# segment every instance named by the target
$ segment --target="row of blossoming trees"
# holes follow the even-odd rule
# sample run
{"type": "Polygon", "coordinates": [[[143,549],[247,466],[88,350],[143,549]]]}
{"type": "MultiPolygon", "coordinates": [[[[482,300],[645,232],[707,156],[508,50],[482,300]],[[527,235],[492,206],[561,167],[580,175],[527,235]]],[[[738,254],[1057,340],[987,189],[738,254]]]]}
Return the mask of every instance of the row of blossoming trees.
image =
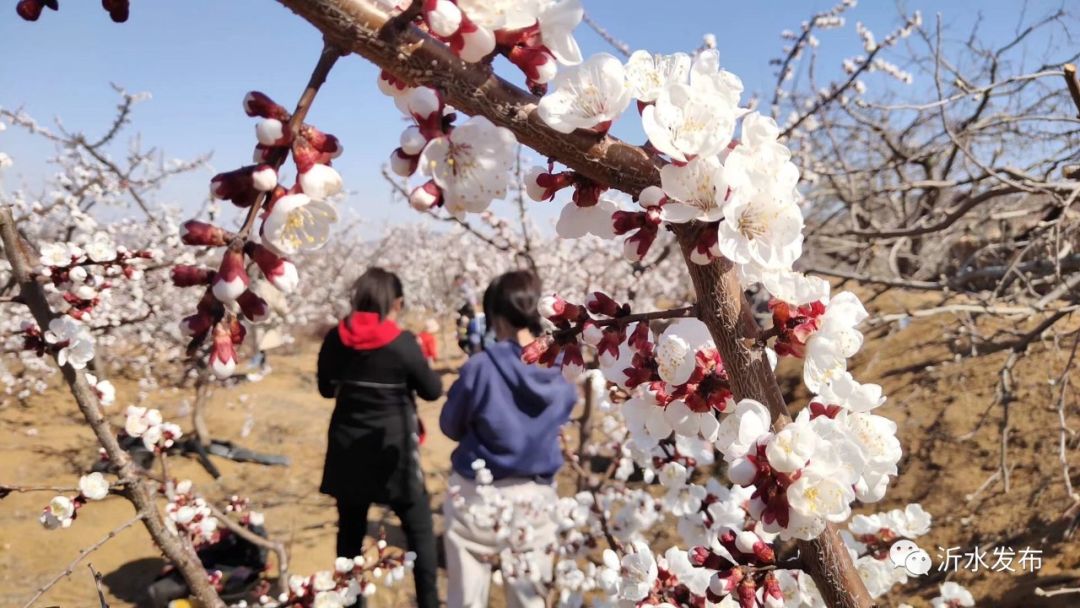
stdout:
{"type": "MultiPolygon", "coordinates": [[[[96,375],[105,352],[134,338],[104,339],[115,325],[150,332],[140,314],[153,308],[152,323],[180,322],[174,345],[221,378],[232,378],[249,328],[272,315],[269,289],[288,293],[313,276],[327,277],[304,300],[323,304],[340,291],[334,256],[323,247],[358,247],[381,256],[426,241],[445,260],[481,276],[528,261],[558,291],[540,304],[552,331],[525,349],[528,363],[561,365],[568,378],[584,380],[603,440],[570,454],[580,491],[554,505],[502,504],[495,493],[471,515],[505,533],[500,567],[505,576],[533,578],[560,605],[608,602],[612,605],[867,606],[907,576],[887,559],[894,541],[926,534],[931,518],[917,505],[872,516],[851,516],[851,505],[882,500],[902,454],[894,423],[875,412],[886,401],[879,386],[858,382],[846,369],[864,339],[857,326],[869,316],[857,296],[794,269],[803,252],[805,221],[799,171],[785,142],[796,128],[858,81],[821,93],[783,127],[767,115],[743,107],[743,85],[708,44],[692,54],[583,57],[572,33],[584,17],[578,1],[281,0],[322,32],[327,43],[292,111],[261,92],[246,95],[242,109],[257,121],[254,163],[213,177],[211,195],[240,209],[232,230],[227,211],[184,221],[146,209],[140,188],[152,189],[165,175],[142,177],[103,158],[102,148],[127,120],[128,95],[116,124],[101,142],[51,132],[72,166],[54,203],[15,202],[0,209],[11,304],[30,310],[6,335],[17,335],[24,351],[53,357],[113,467],[114,483],[95,473],[49,503],[41,518],[46,527],[68,527],[79,507],[112,491],[125,494],[154,539],[205,606],[222,604],[192,551],[260,519],[242,500],[231,506],[237,521],[214,510],[190,484],[150,476],[132,463],[103,414],[113,389],[96,375]],[[459,224],[449,235],[405,227],[374,243],[329,242],[344,184],[332,164],[344,149],[338,139],[304,120],[337,60],[352,51],[382,68],[377,85],[412,122],[389,154],[389,169],[406,181],[401,194],[418,210],[459,224]],[[550,201],[569,193],[555,228],[568,243],[542,243],[523,220],[520,235],[486,212],[493,201],[514,196],[550,201]],[[86,213],[87,202],[122,190],[150,214],[156,237],[124,232],[125,223],[103,230],[86,213]],[[793,417],[772,372],[776,357],[802,358],[804,383],[814,397],[793,417]],[[530,513],[557,517],[562,543],[536,555],[515,552],[530,513]],[[607,132],[634,102],[649,142],[642,148],[617,140],[607,132]],[[659,555],[644,541],[671,515],[683,543],[659,555]],[[743,292],[751,287],[768,296],[771,327],[762,328],[743,292]],[[502,55],[523,74],[527,92],[494,74],[491,60],[502,55]],[[461,240],[479,239],[505,256],[467,256],[461,240]],[[162,296],[164,270],[172,284],[202,295],[187,300],[162,296]],[[726,478],[703,479],[697,468],[712,464],[716,451],[726,478]],[[520,164],[522,144],[547,161],[526,171],[520,164]],[[140,297],[115,307],[105,294],[127,288],[140,297]],[[586,465],[602,456],[613,464],[599,474],[586,465]],[[293,184],[280,183],[286,162],[295,167],[293,184]],[[554,575],[546,576],[535,560],[554,560],[554,575]],[[158,493],[167,501],[164,517],[155,502],[158,493]],[[680,307],[640,312],[659,303],[680,307]],[[646,484],[659,479],[662,497],[646,484]]],[[[380,545],[372,556],[340,557],[333,571],[287,578],[282,556],[278,588],[260,598],[265,605],[350,606],[387,570],[396,581],[409,559],[380,545]]],[[[165,451],[182,432],[153,410],[131,407],[123,431],[166,460],[165,451]]],[[[917,14],[879,43],[860,27],[869,55],[852,60],[852,74],[873,70],[906,77],[875,51],[923,29],[917,14]]],[[[851,1],[815,17],[792,46],[788,61],[813,41],[810,29],[839,25],[851,1]]],[[[295,325],[332,315],[323,307],[295,304],[282,320],[295,325]]],[[[940,605],[971,605],[970,594],[950,586],[939,599],[940,605]]],[[[414,261],[400,267],[412,284],[436,284],[414,261]]],[[[19,13],[35,20],[50,3],[23,1],[19,13]]],[[[8,114],[9,122],[38,129],[27,117],[8,114]]]]}

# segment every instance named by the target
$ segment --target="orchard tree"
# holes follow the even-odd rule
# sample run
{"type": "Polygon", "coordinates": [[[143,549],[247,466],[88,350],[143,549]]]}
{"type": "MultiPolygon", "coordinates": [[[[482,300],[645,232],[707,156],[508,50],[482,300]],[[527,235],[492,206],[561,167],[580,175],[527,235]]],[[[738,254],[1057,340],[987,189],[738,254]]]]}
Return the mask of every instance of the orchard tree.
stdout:
{"type": "MultiPolygon", "coordinates": [[[[390,169],[406,182],[402,194],[415,209],[458,224],[450,236],[403,232],[380,243],[443,243],[439,256],[473,237],[506,255],[486,262],[491,273],[523,263],[551,276],[575,266],[540,305],[551,331],[524,349],[528,363],[561,366],[567,377],[584,382],[606,440],[589,448],[583,423],[578,451],[566,448],[581,491],[554,506],[501,504],[497,496],[471,516],[505,533],[500,567],[505,576],[530,578],[560,605],[781,606],[867,607],[902,578],[886,559],[894,541],[927,533],[931,518],[917,505],[872,516],[852,516],[852,505],[882,500],[902,457],[894,423],[876,412],[886,402],[880,386],[860,383],[848,372],[848,359],[860,351],[867,312],[857,296],[794,268],[803,254],[807,209],[799,167],[820,143],[799,129],[832,104],[870,68],[905,76],[876,53],[922,28],[916,14],[879,44],[860,26],[868,55],[852,63],[850,83],[816,97],[785,125],[748,106],[739,77],[725,70],[710,43],[690,53],[656,55],[644,50],[583,57],[572,33],[585,16],[578,0],[280,0],[324,35],[325,45],[293,110],[256,91],[243,97],[243,111],[257,120],[254,162],[212,178],[211,193],[241,209],[238,230],[203,217],[182,222],[178,234],[193,254],[170,266],[172,283],[201,293],[181,321],[192,356],[205,353],[206,368],[222,378],[232,377],[249,327],[269,315],[268,300],[251,287],[256,278],[285,293],[340,258],[326,254],[344,185],[332,163],[344,150],[337,138],[305,121],[321,86],[343,55],[358,54],[382,69],[376,85],[412,122],[388,149],[390,169]],[[576,244],[537,246],[523,220],[519,238],[486,212],[493,201],[521,194],[541,202],[566,198],[556,232],[576,244]],[[530,556],[513,550],[528,529],[516,523],[555,514],[564,543],[530,556]],[[787,404],[772,371],[777,356],[802,359],[802,379],[813,397],[807,404],[787,404]],[[607,133],[634,103],[649,143],[636,147],[607,133]],[[674,517],[683,545],[655,554],[645,533],[666,518],[674,517]],[[643,268],[663,277],[690,277],[684,289],[672,284],[663,310],[634,310],[662,303],[643,268]],[[752,288],[767,296],[771,325],[762,328],[744,291],[752,288]],[[715,450],[723,459],[724,476],[698,483],[715,450]],[[636,471],[665,488],[662,500],[629,479],[636,471]],[[537,168],[521,170],[519,145],[543,158],[537,168]],[[590,248],[599,238],[628,261],[620,264],[590,248]],[[491,66],[502,55],[520,72],[503,78],[491,66]],[[665,271],[669,250],[680,253],[685,270],[665,271]],[[294,184],[280,184],[281,168],[290,161],[297,170],[294,184]],[[600,475],[585,464],[600,455],[613,464],[600,475]],[[599,368],[588,372],[587,354],[599,368]]],[[[53,357],[113,466],[116,484],[92,475],[50,502],[41,519],[48,528],[70,526],[77,508],[117,487],[134,503],[141,521],[205,606],[223,605],[192,549],[219,538],[222,528],[243,536],[245,528],[215,510],[187,484],[172,482],[164,452],[181,432],[152,409],[129,408],[124,432],[160,455],[163,472],[157,481],[134,466],[102,412],[103,386],[86,371],[98,355],[89,326],[99,303],[83,288],[141,279],[141,266],[158,257],[149,249],[28,241],[35,215],[0,207],[0,226],[16,304],[30,311],[19,331],[27,349],[53,357]],[[167,500],[164,517],[154,501],[158,492],[167,500]]],[[[264,605],[349,606],[387,569],[395,581],[410,560],[379,543],[372,556],[341,556],[332,571],[289,578],[279,556],[279,588],[261,598],[264,605]]],[[[849,0],[808,22],[781,66],[782,83],[790,61],[811,44],[813,27],[840,24],[849,0]]],[[[18,14],[33,21],[56,2],[21,0],[18,14]]],[[[964,590],[943,586],[941,605],[968,605],[964,590]]],[[[116,21],[127,18],[127,1],[102,3],[116,21]]],[[[244,524],[254,516],[241,500],[233,508],[244,524]]],[[[852,217],[866,217],[851,196],[852,217]]],[[[952,136],[953,157],[966,152],[952,136]]],[[[812,166],[814,180],[832,172],[812,166]]]]}

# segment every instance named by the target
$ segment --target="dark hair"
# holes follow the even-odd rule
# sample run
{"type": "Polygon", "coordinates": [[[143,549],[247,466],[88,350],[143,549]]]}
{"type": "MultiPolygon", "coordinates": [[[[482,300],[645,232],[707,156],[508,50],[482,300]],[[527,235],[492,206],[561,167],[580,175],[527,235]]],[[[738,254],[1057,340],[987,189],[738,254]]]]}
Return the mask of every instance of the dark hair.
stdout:
{"type": "Polygon", "coordinates": [[[534,335],[540,335],[543,330],[537,306],[541,295],[541,284],[539,279],[532,271],[522,270],[503,274],[493,280],[485,291],[483,305],[488,327],[492,326],[495,318],[502,318],[516,329],[528,329],[534,335]]]}
{"type": "Polygon", "coordinates": [[[372,267],[363,273],[356,281],[353,286],[352,305],[354,311],[377,313],[381,319],[385,318],[398,298],[403,298],[403,287],[400,278],[395,274],[379,267],[372,267]]]}

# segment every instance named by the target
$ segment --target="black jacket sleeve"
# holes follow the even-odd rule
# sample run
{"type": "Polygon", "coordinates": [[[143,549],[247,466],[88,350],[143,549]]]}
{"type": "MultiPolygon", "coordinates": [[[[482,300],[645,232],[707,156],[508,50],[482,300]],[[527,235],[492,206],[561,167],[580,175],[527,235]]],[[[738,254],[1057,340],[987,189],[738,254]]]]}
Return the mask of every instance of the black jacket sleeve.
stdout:
{"type": "Polygon", "coordinates": [[[424,400],[431,401],[439,398],[443,394],[441,377],[432,370],[423,355],[415,336],[409,333],[407,339],[402,341],[402,351],[404,364],[407,372],[407,382],[410,389],[416,392],[417,396],[424,400]]]}
{"type": "Polygon", "coordinates": [[[347,357],[346,349],[341,342],[337,327],[334,327],[325,337],[318,356],[317,373],[317,382],[320,395],[325,398],[335,398],[337,383],[341,378],[342,366],[347,357]]]}

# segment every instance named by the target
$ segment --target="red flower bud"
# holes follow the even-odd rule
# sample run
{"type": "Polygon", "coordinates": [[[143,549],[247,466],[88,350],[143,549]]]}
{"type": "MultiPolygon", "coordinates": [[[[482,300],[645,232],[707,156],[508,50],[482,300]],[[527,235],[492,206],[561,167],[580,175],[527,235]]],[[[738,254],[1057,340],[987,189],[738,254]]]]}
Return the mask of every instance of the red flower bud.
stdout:
{"type": "Polygon", "coordinates": [[[261,244],[250,242],[246,248],[247,253],[255,262],[268,281],[276,288],[285,293],[293,292],[298,283],[298,274],[294,265],[286,259],[277,256],[261,244]]]}
{"type": "Polygon", "coordinates": [[[110,17],[114,22],[119,23],[126,22],[129,16],[129,0],[101,0],[102,7],[109,13],[110,17]]]}
{"type": "Polygon", "coordinates": [[[210,284],[215,274],[212,270],[204,268],[187,265],[176,265],[171,270],[171,278],[174,285],[178,287],[186,287],[210,284]]]}
{"type": "Polygon", "coordinates": [[[213,344],[209,360],[210,369],[221,379],[232,377],[236,367],[237,359],[230,329],[222,322],[215,326],[213,334],[213,344]]]}
{"type": "Polygon", "coordinates": [[[399,147],[394,150],[390,158],[390,166],[392,171],[397,175],[403,177],[407,177],[413,174],[417,170],[419,159],[419,155],[408,155],[399,147]]]}
{"type": "Polygon", "coordinates": [[[619,315],[621,308],[619,304],[606,294],[597,290],[588,296],[586,303],[587,309],[592,313],[609,317],[614,317],[619,315]]]}
{"type": "Polygon", "coordinates": [[[416,188],[410,193],[409,202],[412,207],[420,211],[424,211],[442,205],[442,192],[432,179],[429,181],[416,188]]]}
{"type": "Polygon", "coordinates": [[[756,583],[752,577],[745,577],[739,583],[737,589],[737,595],[740,608],[757,608],[756,589],[756,583]]]}
{"type": "Polygon", "coordinates": [[[341,155],[343,149],[338,138],[332,135],[324,133],[318,129],[310,125],[305,124],[300,127],[300,136],[307,140],[310,145],[316,150],[321,153],[331,155],[331,159],[341,155]]]}
{"type": "Polygon", "coordinates": [[[250,290],[246,290],[237,300],[239,306],[243,315],[248,319],[254,323],[259,323],[265,320],[269,315],[269,306],[265,300],[250,290]]]}
{"type": "Polygon", "coordinates": [[[278,104],[266,95],[260,92],[252,91],[245,96],[243,104],[245,113],[249,116],[253,117],[270,118],[285,122],[289,120],[290,116],[289,112],[282,106],[278,104]]]}
{"type": "Polygon", "coordinates": [[[211,181],[211,193],[215,198],[231,200],[241,206],[247,206],[240,203],[247,201],[253,202],[258,192],[265,192],[273,190],[277,185],[277,172],[269,165],[262,164],[242,167],[233,171],[221,173],[213,177],[211,181]]]}
{"type": "Polygon", "coordinates": [[[297,167],[298,173],[303,173],[309,170],[313,166],[318,163],[322,155],[305,137],[298,137],[292,143],[292,149],[293,159],[297,167]]]}
{"type": "Polygon", "coordinates": [[[197,246],[210,246],[217,247],[224,246],[233,239],[235,235],[221,228],[208,223],[196,220],[190,220],[181,225],[180,235],[182,242],[188,245],[197,246]]]}
{"type": "Polygon", "coordinates": [[[219,270],[214,278],[212,285],[212,291],[215,298],[224,303],[234,302],[247,288],[250,280],[244,266],[244,253],[239,250],[228,249],[224,255],[219,270]]]}
{"type": "Polygon", "coordinates": [[[54,0],[50,1],[40,0],[20,0],[16,6],[16,11],[19,16],[25,20],[30,21],[37,21],[46,6],[54,10],[58,10],[58,3],[54,0]]]}

